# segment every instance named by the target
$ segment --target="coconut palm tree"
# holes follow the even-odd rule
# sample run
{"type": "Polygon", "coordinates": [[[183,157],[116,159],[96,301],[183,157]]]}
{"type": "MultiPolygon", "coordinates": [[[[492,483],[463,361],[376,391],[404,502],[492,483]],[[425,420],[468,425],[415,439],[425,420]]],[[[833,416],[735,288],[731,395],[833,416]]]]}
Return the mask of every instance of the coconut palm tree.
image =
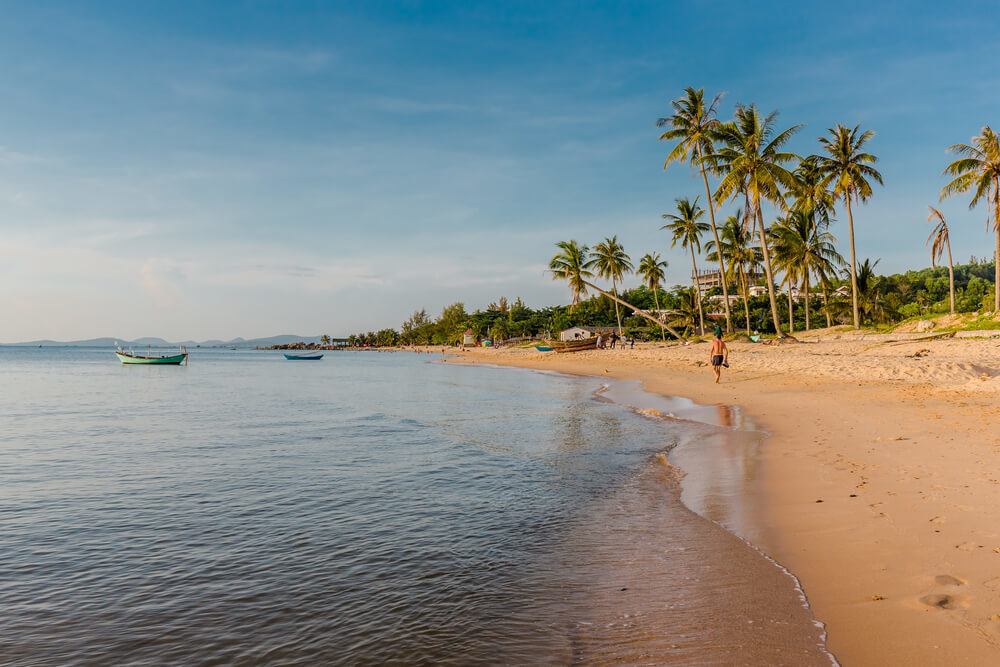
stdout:
{"type": "Polygon", "coordinates": [[[794,176],[784,165],[798,158],[795,154],[782,149],[801,126],[797,125],[778,132],[775,128],[777,111],[762,117],[755,105],[737,105],[733,121],[722,124],[714,134],[718,147],[715,153],[706,157],[723,176],[714,195],[717,204],[742,195],[747,203],[747,220],[756,221],[763,258],[773,323],[778,334],[782,335],[774,287],[774,279],[767,237],[761,206],[766,200],[783,209],[787,207],[781,191],[794,189],[796,182],[794,176]]]}
{"type": "Polygon", "coordinates": [[[677,207],[677,214],[663,214],[662,218],[670,221],[660,228],[671,232],[672,236],[671,247],[675,247],[679,241],[683,247],[689,249],[692,263],[692,279],[697,299],[697,306],[701,336],[705,333],[704,317],[702,309],[700,288],[695,252],[701,253],[701,236],[709,231],[709,225],[700,221],[705,212],[698,204],[697,196],[693,202],[686,198],[679,198],[675,200],[677,207]]]}
{"type": "MultiPolygon", "coordinates": [[[[647,312],[620,299],[617,295],[607,292],[588,280],[593,277],[590,267],[590,253],[588,247],[572,240],[555,243],[559,251],[550,261],[549,270],[554,280],[567,280],[574,298],[571,308],[577,304],[582,296],[586,295],[588,289],[592,289],[598,293],[625,307],[632,309],[638,315],[658,325],[663,324],[660,320],[647,312]]],[[[678,339],[683,337],[672,328],[666,325],[666,330],[678,339]]]]}
{"type": "Polygon", "coordinates": [[[872,196],[871,180],[882,185],[882,176],[872,165],[879,161],[876,156],[863,150],[864,145],[876,134],[871,129],[860,133],[860,125],[850,128],[839,124],[828,130],[829,136],[818,138],[827,156],[813,156],[818,168],[824,177],[823,184],[828,187],[832,185],[833,197],[844,201],[848,216],[853,318],[854,328],[860,328],[856,255],[852,200],[862,204],[872,196]]]}
{"type": "Polygon", "coordinates": [[[672,310],[672,319],[670,324],[676,327],[683,327],[685,334],[696,329],[701,316],[700,301],[693,288],[682,289],[678,294],[677,306],[672,310]]]}
{"type": "Polygon", "coordinates": [[[987,228],[992,224],[995,236],[995,245],[994,310],[1000,313],[1000,139],[989,126],[985,126],[977,136],[973,137],[971,144],[956,144],[947,149],[951,152],[963,156],[953,162],[945,169],[945,174],[954,177],[941,191],[941,199],[956,194],[973,190],[973,195],[968,208],[973,209],[984,197],[991,209],[987,217],[987,228]]]}
{"type": "Polygon", "coordinates": [[[800,211],[812,215],[816,224],[828,226],[831,221],[831,214],[834,204],[833,194],[827,187],[824,176],[815,157],[811,156],[803,159],[793,173],[796,182],[795,186],[789,193],[792,199],[790,203],[793,210],[800,211]]]}
{"type": "MultiPolygon", "coordinates": [[[[745,224],[743,211],[738,209],[735,214],[728,217],[722,226],[719,248],[726,259],[730,274],[727,278],[737,284],[744,304],[746,335],[750,335],[751,325],[749,307],[749,298],[750,276],[758,274],[762,260],[760,249],[753,245],[752,232],[745,224]]],[[[711,239],[705,246],[708,261],[712,261],[718,250],[711,239]]]]}
{"type": "MultiPolygon", "coordinates": [[[[595,269],[598,276],[612,281],[612,293],[617,297],[617,284],[622,281],[625,274],[634,272],[634,267],[623,247],[618,241],[615,235],[594,246],[592,256],[589,262],[589,268],[595,269]]],[[[619,336],[623,335],[622,323],[618,299],[615,303],[616,320],[618,324],[619,336]]]]}
{"type": "Polygon", "coordinates": [[[861,313],[874,323],[884,321],[889,313],[883,300],[881,287],[882,279],[875,273],[875,269],[880,260],[876,259],[873,263],[870,259],[866,259],[858,264],[856,273],[859,291],[859,301],[861,313]]]}
{"type": "MultiPolygon", "coordinates": [[[[641,276],[646,287],[653,292],[654,300],[658,316],[661,316],[658,294],[665,279],[665,270],[668,265],[667,260],[662,260],[659,253],[648,253],[640,259],[638,266],[637,274],[641,276]]],[[[665,334],[662,322],[660,326],[661,334],[661,339],[665,341],[665,334]]]]}
{"type": "MultiPolygon", "coordinates": [[[[665,160],[664,171],[673,162],[687,162],[692,166],[698,165],[703,179],[710,217],[710,224],[715,244],[719,244],[720,240],[715,217],[715,208],[707,176],[708,164],[705,157],[714,153],[712,141],[713,133],[721,125],[715,114],[723,95],[719,94],[706,106],[704,90],[687,87],[684,96],[671,102],[673,112],[671,116],[658,119],[656,127],[669,128],[658,139],[678,141],[665,160]]],[[[727,331],[732,331],[731,316],[726,278],[727,270],[724,256],[718,255],[716,260],[719,266],[721,284],[725,307],[724,311],[727,331]]]]}
{"type": "Polygon", "coordinates": [[[580,302],[582,296],[586,296],[588,284],[587,279],[592,278],[593,274],[590,270],[590,253],[588,245],[579,244],[576,240],[560,241],[556,245],[560,251],[552,257],[549,263],[549,270],[555,280],[565,280],[569,285],[572,297],[570,311],[580,302]]]}
{"type": "Polygon", "coordinates": [[[829,232],[817,226],[810,215],[799,211],[794,211],[772,227],[775,263],[784,270],[789,286],[789,303],[790,321],[792,312],[792,299],[791,286],[797,282],[801,283],[805,308],[805,322],[806,330],[811,329],[810,312],[810,277],[814,274],[821,278],[834,272],[838,266],[843,264],[843,259],[837,251],[835,245],[835,237],[829,232]]]}
{"type": "Polygon", "coordinates": [[[943,253],[947,249],[949,282],[950,313],[955,314],[955,293],[953,264],[949,228],[945,218],[940,210],[928,205],[929,212],[928,221],[935,224],[926,242],[931,248],[932,267],[936,267],[943,253]]]}

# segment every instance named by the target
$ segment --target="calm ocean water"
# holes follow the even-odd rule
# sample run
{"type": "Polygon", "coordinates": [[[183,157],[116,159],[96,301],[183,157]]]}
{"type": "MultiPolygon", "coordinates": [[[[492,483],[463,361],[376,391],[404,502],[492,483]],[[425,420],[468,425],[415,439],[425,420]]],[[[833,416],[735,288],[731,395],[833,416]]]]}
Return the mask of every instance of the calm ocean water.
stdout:
{"type": "Polygon", "coordinates": [[[323,664],[830,664],[817,628],[789,576],[723,528],[691,512],[679,500],[676,473],[657,455],[720,431],[715,427],[645,417],[599,394],[599,381],[525,371],[439,364],[432,355],[337,352],[318,362],[287,362],[276,352],[194,350],[188,367],[125,367],[108,350],[0,348],[0,665],[240,664],[310,665],[323,664]]]}

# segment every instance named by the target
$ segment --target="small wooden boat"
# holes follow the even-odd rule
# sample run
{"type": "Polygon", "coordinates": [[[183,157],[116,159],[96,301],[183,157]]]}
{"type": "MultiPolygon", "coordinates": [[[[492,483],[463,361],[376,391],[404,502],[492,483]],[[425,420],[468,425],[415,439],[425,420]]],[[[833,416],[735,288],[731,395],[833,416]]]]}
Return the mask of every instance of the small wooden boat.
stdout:
{"type": "Polygon", "coordinates": [[[161,365],[179,365],[187,362],[188,354],[185,350],[176,355],[164,356],[137,355],[131,352],[120,350],[116,350],[116,355],[122,364],[161,365]]]}
{"type": "Polygon", "coordinates": [[[572,340],[568,341],[550,341],[547,345],[553,348],[555,352],[560,353],[574,352],[592,349],[596,349],[597,345],[597,336],[592,338],[572,340]]]}
{"type": "Polygon", "coordinates": [[[544,345],[536,345],[534,346],[537,351],[544,352],[550,352],[554,350],[554,348],[550,346],[544,345]]]}
{"type": "Polygon", "coordinates": [[[323,358],[324,354],[291,354],[285,353],[284,356],[287,360],[319,360],[323,358]]]}

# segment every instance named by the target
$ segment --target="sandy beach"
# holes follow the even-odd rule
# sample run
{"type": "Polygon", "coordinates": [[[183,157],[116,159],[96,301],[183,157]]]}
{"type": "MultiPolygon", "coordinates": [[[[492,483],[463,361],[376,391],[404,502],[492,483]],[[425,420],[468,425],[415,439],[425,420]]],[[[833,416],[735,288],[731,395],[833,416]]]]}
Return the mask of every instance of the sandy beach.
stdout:
{"type": "Polygon", "coordinates": [[[1000,339],[900,339],[828,332],[781,345],[730,342],[732,367],[724,372],[722,385],[712,383],[707,342],[685,346],[647,343],[625,350],[598,350],[568,354],[541,353],[531,349],[477,349],[460,352],[462,362],[508,365],[641,381],[647,391],[684,396],[702,404],[740,405],[770,434],[759,455],[758,471],[747,487],[747,507],[755,508],[758,546],[800,578],[816,617],[827,625],[829,647],[844,665],[927,664],[1000,664],[1000,391],[1000,339]]]}

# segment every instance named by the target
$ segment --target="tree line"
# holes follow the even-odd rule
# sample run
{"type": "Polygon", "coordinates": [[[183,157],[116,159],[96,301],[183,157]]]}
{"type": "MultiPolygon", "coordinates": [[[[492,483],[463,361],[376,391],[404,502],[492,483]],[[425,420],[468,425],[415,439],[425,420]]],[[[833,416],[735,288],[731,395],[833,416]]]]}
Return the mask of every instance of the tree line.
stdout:
{"type": "MultiPolygon", "coordinates": [[[[537,308],[528,307],[519,297],[511,301],[504,297],[470,313],[463,303],[450,304],[436,317],[430,317],[425,309],[416,310],[400,327],[360,333],[348,337],[349,344],[358,347],[392,347],[404,345],[461,345],[466,330],[471,330],[476,340],[502,341],[522,337],[549,338],[572,326],[594,326],[617,327],[620,317],[624,335],[643,340],[661,339],[665,332],[657,324],[636,314],[636,310],[616,304],[608,297],[598,294],[571,304],[537,308]]],[[[992,281],[994,266],[993,260],[971,257],[968,262],[954,265],[951,281],[946,267],[931,267],[889,275],[876,275],[877,261],[864,260],[858,269],[859,313],[865,323],[887,325],[907,319],[948,313],[951,309],[950,286],[954,283],[955,313],[987,312],[992,304],[992,281]]],[[[670,323],[681,337],[700,333],[700,312],[690,286],[664,287],[662,277],[652,287],[640,270],[636,271],[640,284],[619,290],[620,299],[646,312],[671,312],[670,323]]],[[[834,295],[835,289],[849,287],[850,277],[843,273],[830,279],[831,295],[825,304],[822,295],[810,294],[810,301],[824,318],[829,317],[835,323],[850,323],[853,309],[850,296],[834,295]]],[[[735,322],[742,327],[746,318],[751,329],[768,333],[771,322],[770,302],[766,293],[746,298],[744,312],[734,314],[735,322]]],[[[777,305],[781,321],[793,323],[792,330],[806,329],[806,309],[782,299],[777,305]]],[[[712,296],[722,296],[721,286],[704,292],[703,299],[709,304],[712,296]]]]}

